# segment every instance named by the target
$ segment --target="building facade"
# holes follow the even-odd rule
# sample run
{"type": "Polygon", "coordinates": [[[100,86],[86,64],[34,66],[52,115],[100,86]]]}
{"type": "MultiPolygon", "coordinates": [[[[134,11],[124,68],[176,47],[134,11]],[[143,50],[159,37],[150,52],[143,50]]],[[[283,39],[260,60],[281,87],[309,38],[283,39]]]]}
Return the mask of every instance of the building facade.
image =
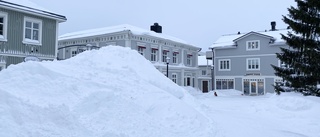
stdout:
{"type": "Polygon", "coordinates": [[[163,34],[162,33],[162,27],[156,23],[151,26],[151,30],[147,30],[126,24],[122,25],[90,30],[83,31],[71,33],[66,34],[59,37],[58,59],[61,60],[70,58],[88,49],[94,48],[98,48],[111,45],[115,45],[124,47],[128,47],[135,50],[144,57],[152,62],[157,69],[165,75],[167,75],[167,57],[170,58],[168,66],[169,70],[168,73],[168,77],[174,82],[182,86],[189,86],[198,87],[198,68],[198,53],[201,49],[186,43],[185,41],[163,34]]]}
{"type": "Polygon", "coordinates": [[[206,93],[212,90],[212,73],[213,69],[212,71],[213,66],[212,65],[212,61],[205,56],[207,55],[202,55],[198,56],[198,80],[199,86],[198,88],[204,93],[206,93]]]}
{"type": "Polygon", "coordinates": [[[21,1],[21,3],[11,3],[10,0],[2,0],[0,3],[0,71],[8,66],[12,64],[17,64],[25,61],[32,60],[52,60],[56,59],[57,49],[58,29],[59,23],[66,21],[66,17],[64,16],[49,12],[44,9],[37,6],[33,3],[24,1],[21,1]]]}
{"type": "Polygon", "coordinates": [[[275,27],[275,22],[271,22],[272,28],[268,31],[258,32],[251,32],[242,34],[240,33],[233,35],[226,35],[219,38],[210,48],[214,54],[214,64],[216,64],[214,68],[214,81],[216,90],[222,90],[233,89],[241,91],[246,95],[262,95],[268,93],[273,93],[274,89],[273,85],[277,82],[282,81],[282,79],[276,76],[274,70],[271,66],[271,64],[278,66],[281,64],[279,60],[276,56],[276,53],[281,53],[280,47],[287,48],[289,47],[286,44],[281,38],[281,34],[287,34],[288,30],[287,29],[281,30],[277,30],[275,27]]]}

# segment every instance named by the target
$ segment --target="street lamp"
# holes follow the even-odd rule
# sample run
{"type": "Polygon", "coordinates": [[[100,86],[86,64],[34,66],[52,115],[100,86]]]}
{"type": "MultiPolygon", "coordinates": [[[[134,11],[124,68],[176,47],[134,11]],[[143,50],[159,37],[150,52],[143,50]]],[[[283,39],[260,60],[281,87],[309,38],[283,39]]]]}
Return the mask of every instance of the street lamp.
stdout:
{"type": "Polygon", "coordinates": [[[167,78],[168,76],[168,67],[170,60],[170,58],[168,57],[166,57],[167,70],[167,78]]]}

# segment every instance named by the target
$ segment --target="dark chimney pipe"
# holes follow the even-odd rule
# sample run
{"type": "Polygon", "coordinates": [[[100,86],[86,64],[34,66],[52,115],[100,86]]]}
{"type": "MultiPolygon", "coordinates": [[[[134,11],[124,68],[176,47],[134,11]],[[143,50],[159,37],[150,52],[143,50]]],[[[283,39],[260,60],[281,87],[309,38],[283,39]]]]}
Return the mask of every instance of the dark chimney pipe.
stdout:
{"type": "Polygon", "coordinates": [[[150,30],[155,32],[158,33],[162,33],[162,25],[161,27],[158,23],[154,23],[154,25],[150,26],[150,30]]]}
{"type": "Polygon", "coordinates": [[[271,31],[276,31],[276,23],[277,22],[273,21],[271,23],[271,31]]]}

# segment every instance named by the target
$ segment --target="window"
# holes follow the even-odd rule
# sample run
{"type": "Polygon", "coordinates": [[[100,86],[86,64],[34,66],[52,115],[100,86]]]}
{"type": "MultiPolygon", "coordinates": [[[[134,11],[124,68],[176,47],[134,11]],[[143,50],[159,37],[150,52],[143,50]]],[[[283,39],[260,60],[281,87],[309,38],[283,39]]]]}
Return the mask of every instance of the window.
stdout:
{"type": "Polygon", "coordinates": [[[41,45],[42,26],[42,21],[40,20],[29,18],[25,17],[24,20],[24,38],[23,42],[27,44],[30,44],[41,45]]]}
{"type": "Polygon", "coordinates": [[[177,52],[173,52],[172,61],[174,61],[172,62],[176,64],[177,62],[177,57],[179,53],[177,52]]]}
{"type": "Polygon", "coordinates": [[[280,60],[278,62],[278,67],[283,68],[289,68],[289,65],[285,63],[280,60]]]}
{"type": "Polygon", "coordinates": [[[143,57],[144,55],[144,51],[145,47],[139,46],[138,47],[138,53],[142,55],[143,57]]]}
{"type": "Polygon", "coordinates": [[[153,62],[157,61],[157,53],[158,49],[156,49],[152,48],[151,51],[151,61],[155,61],[153,62]]]}
{"type": "Polygon", "coordinates": [[[177,83],[177,74],[172,74],[172,81],[175,83],[177,83]]]}
{"type": "Polygon", "coordinates": [[[163,50],[162,55],[162,62],[166,62],[166,58],[168,57],[168,52],[170,51],[166,50],[163,50]]]}
{"type": "Polygon", "coordinates": [[[230,61],[231,63],[230,59],[222,59],[220,60],[219,61],[219,71],[230,71],[231,69],[230,61]]]}
{"type": "Polygon", "coordinates": [[[193,55],[189,54],[187,56],[187,64],[188,66],[192,66],[192,59],[191,61],[192,56],[193,55]]]}
{"type": "Polygon", "coordinates": [[[71,57],[73,57],[77,55],[77,51],[71,51],[71,57]]]}
{"type": "Polygon", "coordinates": [[[203,76],[207,75],[207,71],[206,70],[202,70],[202,74],[203,76]]]}
{"type": "Polygon", "coordinates": [[[0,13],[0,41],[6,41],[7,39],[7,13],[1,12],[0,13]]]}
{"type": "Polygon", "coordinates": [[[260,50],[260,41],[258,40],[254,40],[256,41],[247,41],[246,51],[247,50],[260,50]]]}
{"type": "Polygon", "coordinates": [[[260,70],[260,59],[258,58],[251,58],[247,59],[247,70],[260,70]]]}
{"type": "Polygon", "coordinates": [[[234,80],[232,79],[217,79],[216,82],[216,86],[218,87],[215,87],[219,90],[224,89],[222,90],[227,89],[234,89],[234,80]]]}

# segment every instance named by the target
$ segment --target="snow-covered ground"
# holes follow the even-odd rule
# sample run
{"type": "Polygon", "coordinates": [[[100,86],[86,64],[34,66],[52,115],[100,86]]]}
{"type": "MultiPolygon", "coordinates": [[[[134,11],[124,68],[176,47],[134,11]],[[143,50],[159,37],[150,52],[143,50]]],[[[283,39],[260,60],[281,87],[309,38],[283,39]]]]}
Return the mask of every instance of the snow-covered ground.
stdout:
{"type": "Polygon", "coordinates": [[[0,137],[26,137],[37,136],[60,137],[227,137],[242,136],[277,137],[281,136],[300,137],[320,137],[320,99],[316,97],[307,97],[293,93],[283,94],[279,96],[271,94],[263,96],[241,96],[240,91],[217,91],[218,97],[214,96],[212,92],[206,94],[189,87],[179,87],[161,73],[148,61],[135,51],[128,48],[110,46],[97,50],[87,51],[67,60],[62,61],[28,62],[10,66],[6,69],[0,72],[0,137]]]}

